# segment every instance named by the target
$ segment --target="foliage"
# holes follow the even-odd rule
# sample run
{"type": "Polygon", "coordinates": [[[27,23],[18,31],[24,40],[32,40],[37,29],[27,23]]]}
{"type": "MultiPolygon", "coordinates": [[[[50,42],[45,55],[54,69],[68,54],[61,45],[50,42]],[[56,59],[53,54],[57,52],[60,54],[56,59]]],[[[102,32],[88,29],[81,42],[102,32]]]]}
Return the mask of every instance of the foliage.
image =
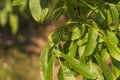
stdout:
{"type": "Polygon", "coordinates": [[[29,0],[29,6],[31,13],[33,17],[36,21],[41,22],[51,16],[52,16],[54,20],[58,20],[61,15],[65,13],[68,17],[69,18],[68,22],[64,25],[57,28],[48,38],[49,39],[48,46],[41,52],[40,61],[40,71],[42,79],[43,80],[52,80],[52,78],[54,63],[57,59],[59,61],[60,67],[58,74],[58,80],[75,80],[75,78],[79,75],[83,76],[83,80],[119,80],[120,76],[120,27],[119,23],[120,19],[119,20],[120,12],[120,1],[118,0],[114,1],[110,0],[109,1],[99,0],[58,0],[55,7],[51,10],[49,8],[49,4],[51,0],[36,0],[36,2],[32,0],[29,0]],[[111,63],[107,64],[108,60],[111,60],[111,63]]]}
{"type": "Polygon", "coordinates": [[[19,12],[21,12],[25,10],[27,4],[27,0],[16,0],[12,2],[11,0],[0,0],[0,26],[3,27],[4,27],[9,23],[11,31],[12,34],[16,34],[18,32],[19,26],[19,18],[18,14],[15,13],[15,11],[14,6],[19,5],[20,5],[18,9],[19,12]]]}

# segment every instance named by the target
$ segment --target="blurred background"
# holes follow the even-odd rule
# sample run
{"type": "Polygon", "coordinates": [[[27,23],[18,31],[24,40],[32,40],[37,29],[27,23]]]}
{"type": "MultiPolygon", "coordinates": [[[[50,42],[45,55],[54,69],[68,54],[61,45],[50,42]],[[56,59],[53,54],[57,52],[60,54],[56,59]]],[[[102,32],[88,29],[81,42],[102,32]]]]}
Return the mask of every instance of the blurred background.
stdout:
{"type": "MultiPolygon", "coordinates": [[[[64,15],[63,14],[57,22],[57,23],[52,22],[50,18],[45,21],[41,24],[36,22],[35,21],[32,17],[29,10],[28,5],[28,0],[21,0],[21,3],[23,5],[15,5],[15,6],[11,4],[12,0],[0,0],[0,80],[40,80],[40,75],[39,58],[41,50],[47,45],[47,37],[56,27],[64,24],[66,20],[64,15]]],[[[57,0],[53,0],[54,3],[51,3],[52,7],[56,1],[57,0]]]]}

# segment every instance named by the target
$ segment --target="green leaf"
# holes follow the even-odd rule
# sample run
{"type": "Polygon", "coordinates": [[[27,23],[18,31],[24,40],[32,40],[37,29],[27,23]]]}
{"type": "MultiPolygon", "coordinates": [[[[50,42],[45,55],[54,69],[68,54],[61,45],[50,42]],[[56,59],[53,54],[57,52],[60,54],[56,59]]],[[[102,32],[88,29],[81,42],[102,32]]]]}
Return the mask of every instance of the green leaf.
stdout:
{"type": "Polygon", "coordinates": [[[53,10],[60,8],[62,8],[64,6],[65,2],[63,1],[58,1],[56,4],[54,9],[53,10]]]}
{"type": "Polygon", "coordinates": [[[54,63],[53,65],[55,57],[54,55],[50,58],[50,62],[49,60],[46,71],[45,80],[52,80],[53,68],[54,63]]]}
{"type": "Polygon", "coordinates": [[[120,61],[118,61],[113,58],[112,59],[112,64],[118,68],[119,70],[120,68],[120,61]]]}
{"type": "Polygon", "coordinates": [[[101,58],[97,53],[95,56],[95,58],[97,61],[100,67],[101,68],[104,75],[107,80],[115,80],[114,77],[114,76],[107,65],[101,58]]]}
{"type": "Polygon", "coordinates": [[[4,11],[0,11],[0,24],[3,28],[6,24],[7,22],[7,16],[8,16],[6,11],[2,10],[4,11]]]}
{"type": "Polygon", "coordinates": [[[86,46],[85,51],[83,55],[86,56],[88,56],[92,54],[97,44],[97,41],[96,40],[98,36],[98,34],[97,30],[93,27],[91,27],[88,32],[88,41],[86,46]]]}
{"type": "Polygon", "coordinates": [[[48,6],[48,2],[50,1],[46,0],[40,0],[40,6],[42,10],[41,11],[40,20],[41,24],[44,20],[45,19],[47,18],[48,10],[49,12],[48,6]]]}
{"type": "Polygon", "coordinates": [[[83,54],[85,50],[85,45],[81,46],[79,46],[78,51],[80,59],[81,59],[81,57],[83,54]]]}
{"type": "Polygon", "coordinates": [[[108,25],[111,25],[112,21],[112,16],[109,9],[108,9],[106,13],[107,13],[107,17],[108,25]]]}
{"type": "Polygon", "coordinates": [[[72,18],[73,16],[74,18],[75,8],[74,10],[74,5],[73,5],[69,3],[67,3],[67,8],[68,16],[72,18]]]}
{"type": "Polygon", "coordinates": [[[84,64],[78,60],[70,56],[64,54],[60,54],[60,57],[64,57],[63,58],[67,60],[65,61],[67,61],[72,65],[70,66],[74,68],[73,69],[84,77],[90,79],[96,79],[97,77],[97,75],[92,71],[90,71],[89,67],[84,64]]]}
{"type": "Polygon", "coordinates": [[[91,63],[90,66],[92,71],[94,71],[97,75],[97,79],[95,80],[104,80],[104,76],[103,76],[101,68],[96,64],[95,63],[91,63]]]}
{"type": "Polygon", "coordinates": [[[11,28],[12,34],[16,34],[18,30],[18,16],[13,14],[10,14],[10,16],[9,20],[11,28]]]}
{"type": "Polygon", "coordinates": [[[107,37],[106,35],[104,38],[104,40],[107,46],[111,56],[115,59],[119,61],[120,61],[120,50],[118,46],[117,47],[118,43],[117,45],[118,41],[115,35],[114,35],[109,32],[107,37]]]}
{"type": "Polygon", "coordinates": [[[62,34],[61,37],[61,41],[65,41],[65,42],[69,41],[70,37],[69,32],[68,34],[68,30],[65,25],[64,27],[61,34],[62,34]]]}
{"type": "Polygon", "coordinates": [[[64,26],[60,27],[58,27],[52,34],[51,36],[52,40],[54,43],[55,44],[57,44],[60,40],[63,34],[64,30],[64,26]]]}
{"type": "Polygon", "coordinates": [[[6,0],[4,10],[7,12],[12,12],[12,9],[10,0],[6,0]]]}
{"type": "MultiPolygon", "coordinates": [[[[120,79],[116,79],[120,77],[120,69],[119,69],[114,65],[112,63],[112,68],[113,72],[115,75],[115,80],[119,80],[120,79]]],[[[117,63],[117,65],[118,65],[118,64],[117,63]]]]}
{"type": "Polygon", "coordinates": [[[98,20],[101,25],[103,25],[105,21],[106,17],[105,16],[105,8],[104,7],[100,7],[102,8],[98,9],[98,20]]]}
{"type": "Polygon", "coordinates": [[[110,57],[110,56],[106,49],[102,49],[101,54],[102,59],[103,61],[107,61],[110,57]]]}
{"type": "Polygon", "coordinates": [[[48,4],[46,0],[39,0],[33,1],[35,0],[29,0],[29,5],[30,11],[34,19],[39,22],[43,22],[43,21],[46,17],[48,13],[48,9],[47,4],[48,4]]]}
{"type": "Polygon", "coordinates": [[[118,61],[113,58],[112,59],[112,68],[116,78],[118,78],[120,75],[120,61],[118,61]]]}
{"type": "Polygon", "coordinates": [[[70,69],[62,65],[59,70],[58,75],[58,80],[76,80],[74,76],[74,73],[73,72],[69,70],[70,69]]]}
{"type": "Polygon", "coordinates": [[[12,3],[13,6],[25,4],[25,1],[27,0],[13,0],[12,3]]]}
{"type": "Polygon", "coordinates": [[[31,0],[29,0],[29,7],[32,15],[35,20],[39,22],[40,21],[40,17],[42,9],[41,10],[40,4],[40,0],[35,0],[37,1],[31,0]]]}
{"type": "Polygon", "coordinates": [[[65,10],[64,8],[61,8],[56,11],[55,12],[53,15],[53,20],[57,21],[63,13],[65,10]]]}
{"type": "Polygon", "coordinates": [[[80,38],[81,36],[81,32],[78,25],[75,25],[72,30],[72,33],[71,40],[75,40],[80,38]]]}
{"type": "MultiPolygon", "coordinates": [[[[50,52],[52,47],[53,47],[53,44],[51,43],[49,43],[47,48],[45,48],[41,51],[40,60],[40,69],[41,79],[44,80],[45,80],[46,76],[46,73],[48,64],[49,64],[51,63],[48,63],[49,53],[50,52]]],[[[50,59],[52,59],[51,57],[50,59]]]]}
{"type": "Polygon", "coordinates": [[[81,3],[88,7],[92,10],[96,12],[98,12],[96,8],[98,7],[95,6],[94,8],[94,6],[90,4],[85,1],[81,0],[79,0],[81,3]]]}
{"type": "Polygon", "coordinates": [[[55,31],[52,35],[51,37],[53,42],[56,44],[58,43],[60,39],[59,34],[60,33],[55,31]]]}
{"type": "MultiPolygon", "coordinates": [[[[5,0],[5,2],[3,2],[4,6],[4,8],[0,10],[0,24],[3,28],[7,23],[8,19],[8,13],[11,13],[12,11],[12,9],[11,4],[9,0],[5,0]],[[5,4],[4,5],[4,3],[5,3],[5,4]]],[[[1,6],[2,6],[2,5],[1,4],[1,6]]]]}
{"type": "Polygon", "coordinates": [[[48,55],[47,48],[46,48],[41,51],[40,60],[40,69],[41,79],[44,80],[45,80],[45,78],[47,66],[48,55]]]}
{"type": "Polygon", "coordinates": [[[116,37],[115,33],[111,32],[108,31],[107,34],[107,39],[116,44],[120,43],[119,42],[118,38],[116,37]]]}
{"type": "Polygon", "coordinates": [[[118,12],[120,16],[120,0],[117,4],[118,12]]]}
{"type": "Polygon", "coordinates": [[[27,6],[28,0],[13,0],[12,2],[12,6],[16,6],[19,5],[19,9],[20,11],[24,11],[27,6]]]}
{"type": "Polygon", "coordinates": [[[119,25],[119,16],[118,11],[116,5],[112,4],[108,5],[110,6],[110,8],[112,16],[113,21],[115,28],[115,30],[117,30],[119,25]]]}
{"type": "Polygon", "coordinates": [[[81,46],[87,43],[88,39],[87,41],[88,36],[86,36],[82,39],[78,39],[80,40],[76,41],[76,44],[79,46],[81,46]]]}
{"type": "Polygon", "coordinates": [[[69,41],[70,37],[69,37],[68,33],[66,33],[62,35],[61,40],[63,41],[67,41],[65,42],[69,41]]]}
{"type": "Polygon", "coordinates": [[[72,57],[75,57],[76,55],[77,49],[77,45],[72,41],[70,45],[68,55],[72,57]]]}

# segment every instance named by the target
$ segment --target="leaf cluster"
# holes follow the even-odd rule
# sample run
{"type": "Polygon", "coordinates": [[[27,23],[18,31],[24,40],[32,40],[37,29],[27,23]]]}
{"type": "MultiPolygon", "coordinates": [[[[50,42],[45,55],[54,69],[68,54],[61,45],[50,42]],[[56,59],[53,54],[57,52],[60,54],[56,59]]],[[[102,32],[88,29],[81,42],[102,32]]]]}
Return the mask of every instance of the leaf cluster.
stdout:
{"type": "Polygon", "coordinates": [[[31,13],[34,19],[39,22],[42,22],[50,16],[53,16],[53,20],[58,20],[61,15],[65,13],[68,17],[69,19],[66,23],[65,25],[58,27],[53,33],[52,32],[48,38],[49,39],[48,44],[46,48],[42,50],[40,57],[40,71],[42,80],[52,80],[53,71],[54,63],[57,59],[60,65],[60,68],[58,74],[58,80],[75,80],[78,75],[82,76],[83,80],[119,80],[120,76],[120,26],[119,21],[120,23],[120,1],[118,0],[114,1],[110,0],[64,0],[58,0],[58,1],[52,10],[49,9],[49,2],[51,1],[45,0],[39,0],[33,1],[35,0],[29,0],[29,5],[31,13]],[[109,61],[111,63],[106,63],[109,61]]]}

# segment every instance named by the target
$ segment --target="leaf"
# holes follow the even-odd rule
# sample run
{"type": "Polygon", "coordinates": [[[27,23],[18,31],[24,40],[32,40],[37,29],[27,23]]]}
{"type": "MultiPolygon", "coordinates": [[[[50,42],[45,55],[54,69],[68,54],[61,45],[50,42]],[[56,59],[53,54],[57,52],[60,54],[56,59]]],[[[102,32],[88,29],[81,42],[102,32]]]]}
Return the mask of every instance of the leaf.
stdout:
{"type": "Polygon", "coordinates": [[[97,30],[93,27],[91,27],[88,32],[88,40],[87,44],[85,48],[85,51],[83,55],[86,56],[88,56],[92,54],[97,44],[97,40],[96,42],[98,35],[98,34],[97,30]]]}
{"type": "Polygon", "coordinates": [[[63,1],[58,1],[56,4],[54,9],[53,10],[60,8],[62,8],[64,6],[65,2],[63,1]]]}
{"type": "Polygon", "coordinates": [[[96,8],[96,7],[93,6],[85,1],[81,0],[79,0],[81,3],[88,7],[92,10],[96,12],[97,13],[98,12],[96,8]]]}
{"type": "Polygon", "coordinates": [[[118,78],[120,75],[120,61],[118,61],[113,58],[112,59],[112,68],[116,78],[118,78]]]}
{"type": "Polygon", "coordinates": [[[79,46],[81,46],[87,43],[88,39],[87,41],[88,36],[86,36],[82,39],[78,39],[80,40],[76,41],[76,44],[79,46]]]}
{"type": "Polygon", "coordinates": [[[61,8],[56,11],[55,12],[53,15],[53,20],[57,21],[65,10],[64,8],[61,8]]]}
{"type": "Polygon", "coordinates": [[[101,25],[103,25],[105,21],[106,17],[105,19],[105,8],[104,7],[100,7],[102,8],[98,9],[98,20],[101,25]]]}
{"type": "Polygon", "coordinates": [[[27,6],[28,0],[24,0],[23,6],[22,4],[19,9],[20,9],[21,12],[25,10],[27,6]]]}
{"type": "Polygon", "coordinates": [[[13,6],[20,5],[26,4],[25,3],[26,0],[13,0],[12,3],[13,6]]]}
{"type": "MultiPolygon", "coordinates": [[[[120,79],[116,79],[120,77],[120,68],[119,70],[116,66],[112,64],[112,69],[115,75],[115,80],[119,80],[120,79]]],[[[118,64],[117,63],[117,65],[118,65],[118,64]]]]}
{"type": "Polygon", "coordinates": [[[19,6],[19,10],[22,11],[24,11],[27,6],[28,0],[13,0],[12,2],[12,6],[19,6]]]}
{"type": "Polygon", "coordinates": [[[44,20],[44,18],[45,20],[48,13],[49,9],[48,8],[48,0],[40,0],[40,6],[42,10],[41,11],[40,20],[41,24],[44,20]]]}
{"type": "Polygon", "coordinates": [[[116,37],[114,37],[116,36],[110,33],[108,33],[109,36],[108,37],[106,36],[105,35],[104,40],[107,46],[111,56],[115,59],[119,61],[120,61],[120,50],[118,46],[117,47],[118,43],[117,45],[118,41],[116,37]]]}
{"type": "Polygon", "coordinates": [[[80,59],[81,59],[81,57],[83,54],[85,50],[85,45],[81,46],[79,46],[78,51],[80,59]]]}
{"type": "Polygon", "coordinates": [[[46,0],[39,0],[33,1],[35,0],[29,0],[29,5],[30,11],[34,19],[39,22],[43,22],[43,21],[46,17],[48,13],[48,9],[47,4],[48,4],[46,0]]]}
{"type": "Polygon", "coordinates": [[[52,34],[51,36],[52,40],[54,43],[55,44],[57,44],[60,40],[63,34],[64,30],[64,26],[60,27],[58,27],[52,34]]]}
{"type": "Polygon", "coordinates": [[[41,51],[40,60],[40,69],[41,79],[44,80],[45,80],[46,76],[46,72],[48,64],[51,64],[49,63],[48,62],[48,53],[52,50],[50,49],[54,46],[53,45],[52,43],[49,43],[47,48],[45,48],[41,51]]]}
{"type": "Polygon", "coordinates": [[[74,73],[73,72],[69,70],[70,69],[62,65],[60,69],[59,68],[58,76],[58,80],[76,80],[74,76],[74,73]]]}
{"type": "Polygon", "coordinates": [[[113,21],[115,28],[115,30],[117,30],[119,25],[119,16],[118,11],[116,7],[116,5],[112,4],[108,5],[110,6],[110,8],[112,16],[113,21]]]}
{"type": "Polygon", "coordinates": [[[18,16],[13,14],[10,14],[10,16],[9,20],[11,28],[12,34],[16,34],[18,30],[18,16]]]}
{"type": "Polygon", "coordinates": [[[72,33],[71,40],[75,40],[80,38],[81,34],[78,24],[77,26],[76,24],[72,30],[72,33]]]}
{"type": "Polygon", "coordinates": [[[118,61],[113,58],[112,59],[112,64],[118,68],[119,70],[120,68],[120,61],[118,61]]]}
{"type": "Polygon", "coordinates": [[[12,7],[10,1],[11,0],[6,0],[4,10],[7,12],[12,12],[12,7]]]}
{"type": "Polygon", "coordinates": [[[47,48],[46,48],[41,51],[40,60],[40,69],[41,79],[44,80],[45,80],[45,78],[47,66],[48,55],[47,48]]]}
{"type": "Polygon", "coordinates": [[[7,21],[7,16],[8,16],[6,11],[2,10],[4,11],[0,11],[0,25],[4,27],[6,25],[7,21]]]}
{"type": "Polygon", "coordinates": [[[72,65],[70,66],[74,68],[73,69],[84,77],[90,79],[96,79],[97,75],[92,71],[89,71],[91,70],[87,67],[89,66],[87,66],[78,60],[70,56],[64,54],[60,54],[60,57],[64,57],[63,58],[67,60],[65,61],[67,61],[72,65]]]}
{"type": "Polygon", "coordinates": [[[72,57],[75,57],[76,55],[77,49],[77,45],[72,41],[70,45],[68,55],[72,57]]]}
{"type": "Polygon", "coordinates": [[[108,9],[106,13],[107,13],[107,17],[108,25],[111,25],[112,21],[112,16],[109,9],[108,9]]]}
{"type": "Polygon", "coordinates": [[[65,41],[65,42],[69,41],[70,38],[68,33],[66,32],[65,31],[61,38],[61,41],[65,41]]]}
{"type": "Polygon", "coordinates": [[[120,43],[119,42],[118,38],[116,37],[115,33],[111,32],[108,31],[107,34],[107,39],[116,44],[120,43]]]}
{"type": "Polygon", "coordinates": [[[120,16],[120,0],[117,4],[118,12],[120,16]]]}
{"type": "Polygon", "coordinates": [[[54,32],[51,32],[48,37],[48,42],[54,43],[53,42],[52,36],[54,32]]]}
{"type": "Polygon", "coordinates": [[[104,75],[107,80],[115,80],[114,77],[114,76],[107,65],[101,58],[97,53],[95,56],[95,58],[97,61],[100,67],[101,68],[104,75]]]}
{"type": "Polygon", "coordinates": [[[50,61],[48,63],[46,72],[45,79],[46,80],[52,80],[53,68],[54,63],[53,65],[55,57],[54,54],[50,59],[50,61]]]}
{"type": "Polygon", "coordinates": [[[40,0],[35,0],[37,1],[31,0],[29,0],[29,5],[30,11],[34,19],[39,22],[40,21],[40,17],[42,9],[41,10],[40,4],[40,0]]]}
{"type": "Polygon", "coordinates": [[[104,76],[103,76],[101,68],[96,64],[95,63],[91,63],[90,66],[92,71],[94,71],[97,75],[97,79],[95,80],[104,80],[104,76]]]}
{"type": "Polygon", "coordinates": [[[70,4],[72,3],[67,3],[67,8],[68,16],[72,18],[73,17],[74,17],[75,13],[74,15],[75,12],[74,5],[70,4]]]}
{"type": "Polygon", "coordinates": [[[8,19],[8,13],[11,13],[12,11],[12,9],[11,4],[9,0],[5,0],[5,2],[3,2],[4,6],[5,7],[1,10],[0,11],[0,24],[3,28],[7,23],[8,19]],[[4,3],[5,3],[5,4],[4,5],[4,3]]]}
{"type": "Polygon", "coordinates": [[[110,56],[106,49],[102,49],[101,52],[101,56],[103,61],[107,61],[110,57],[110,56]]]}

